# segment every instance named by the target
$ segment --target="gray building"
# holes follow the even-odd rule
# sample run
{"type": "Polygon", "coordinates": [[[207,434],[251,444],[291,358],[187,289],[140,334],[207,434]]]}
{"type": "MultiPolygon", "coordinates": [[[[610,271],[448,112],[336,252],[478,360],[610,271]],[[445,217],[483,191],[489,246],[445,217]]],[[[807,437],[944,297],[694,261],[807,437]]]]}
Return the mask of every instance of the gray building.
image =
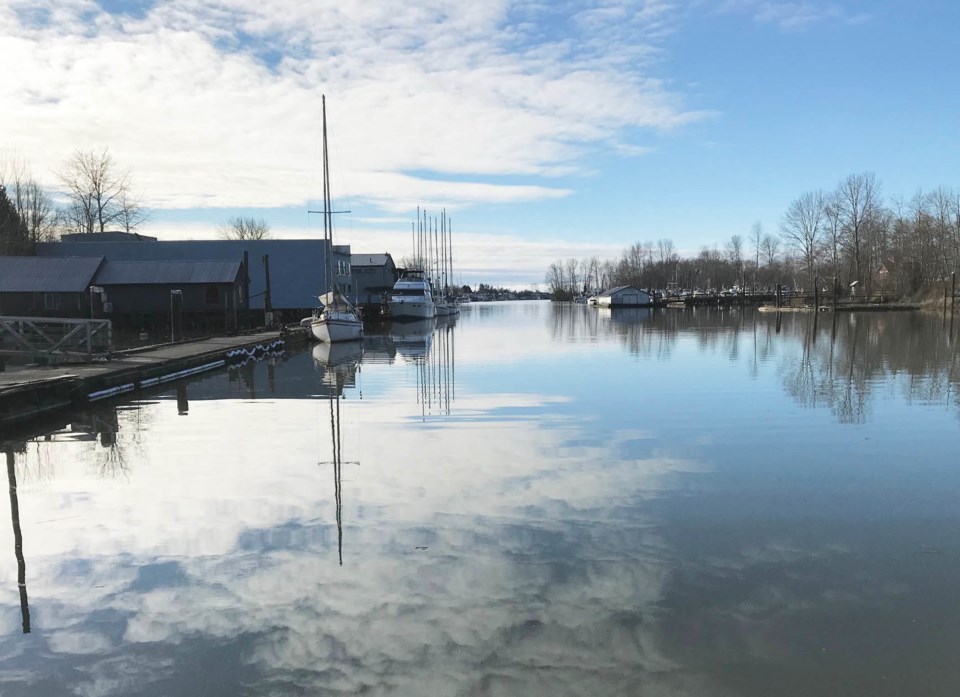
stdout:
{"type": "Polygon", "coordinates": [[[351,255],[352,274],[355,287],[354,299],[357,304],[368,311],[380,308],[384,295],[392,289],[398,278],[398,272],[392,257],[389,253],[375,254],[362,254],[356,253],[351,255]]]}
{"type": "Polygon", "coordinates": [[[0,315],[11,316],[75,318],[106,318],[121,326],[134,326],[142,329],[167,325],[171,312],[171,296],[175,290],[177,309],[188,326],[236,328],[244,292],[242,265],[239,261],[112,261],[101,256],[87,257],[17,257],[0,257],[0,315]]]}
{"type": "Polygon", "coordinates": [[[25,256],[0,256],[0,315],[39,317],[89,317],[91,299],[89,289],[97,272],[105,260],[102,256],[79,258],[73,257],[45,258],[25,256]]]}
{"type": "Polygon", "coordinates": [[[103,288],[103,312],[105,316],[118,320],[134,321],[143,316],[169,313],[171,291],[179,291],[181,309],[185,314],[208,315],[218,319],[229,314],[231,325],[243,299],[242,264],[238,262],[216,261],[120,261],[106,260],[94,277],[94,285],[103,288]]]}
{"type": "Polygon", "coordinates": [[[597,296],[597,305],[601,307],[647,307],[653,305],[651,296],[647,291],[628,285],[614,288],[605,291],[597,296]]]}
{"type": "MultiPolygon", "coordinates": [[[[37,244],[37,255],[45,257],[104,257],[109,261],[221,261],[242,263],[246,255],[249,265],[249,300],[251,309],[263,310],[266,291],[266,267],[265,258],[269,258],[271,301],[273,309],[282,312],[285,320],[293,320],[310,313],[317,304],[317,297],[327,289],[326,279],[328,243],[318,239],[279,240],[181,240],[161,241],[138,235],[111,233],[107,239],[97,235],[71,236],[58,242],[37,244]]],[[[335,281],[349,297],[353,297],[350,246],[333,246],[331,262],[335,281]]]]}

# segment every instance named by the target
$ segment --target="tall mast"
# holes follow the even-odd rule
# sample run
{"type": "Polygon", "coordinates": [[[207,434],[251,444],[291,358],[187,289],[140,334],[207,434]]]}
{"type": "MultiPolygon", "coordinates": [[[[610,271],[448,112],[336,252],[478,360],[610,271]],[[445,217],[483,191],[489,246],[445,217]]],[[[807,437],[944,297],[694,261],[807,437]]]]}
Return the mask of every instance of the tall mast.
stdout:
{"type": "Polygon", "coordinates": [[[329,180],[329,170],[327,136],[327,128],[325,104],[325,95],[322,95],[322,151],[323,185],[324,239],[327,244],[327,292],[333,291],[333,269],[332,258],[333,254],[332,235],[332,217],[330,203],[329,180]]]}
{"type": "Polygon", "coordinates": [[[441,216],[441,239],[442,261],[442,272],[441,276],[442,280],[442,291],[444,300],[446,300],[447,292],[447,256],[446,233],[446,218],[445,209],[443,209],[441,216]]]}
{"type": "Polygon", "coordinates": [[[437,219],[435,215],[433,222],[434,248],[434,268],[435,266],[434,272],[437,278],[435,282],[439,285],[439,250],[437,236],[437,219]]]}

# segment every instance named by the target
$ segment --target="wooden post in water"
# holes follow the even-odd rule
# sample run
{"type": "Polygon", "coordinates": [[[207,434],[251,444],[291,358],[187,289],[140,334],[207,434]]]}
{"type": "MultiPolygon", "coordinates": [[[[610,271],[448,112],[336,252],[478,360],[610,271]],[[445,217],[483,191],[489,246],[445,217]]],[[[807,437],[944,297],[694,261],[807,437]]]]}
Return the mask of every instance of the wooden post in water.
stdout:
{"type": "Polygon", "coordinates": [[[21,608],[22,630],[24,634],[30,633],[30,621],[29,608],[25,578],[25,561],[23,553],[23,543],[19,515],[18,497],[14,453],[10,448],[5,449],[9,489],[10,504],[14,539],[15,555],[18,571],[18,584],[21,608]]]}
{"type": "Polygon", "coordinates": [[[819,298],[818,283],[818,279],[815,275],[814,280],[814,305],[815,311],[819,311],[819,298]]]}
{"type": "Polygon", "coordinates": [[[956,272],[951,272],[951,315],[953,314],[955,309],[956,289],[956,272]]]}
{"type": "Polygon", "coordinates": [[[839,289],[839,281],[838,277],[834,277],[833,282],[833,310],[835,314],[837,310],[837,305],[839,289]]]}
{"type": "Polygon", "coordinates": [[[778,283],[776,285],[776,298],[775,302],[778,309],[782,307],[782,284],[778,283]]]}
{"type": "Polygon", "coordinates": [[[249,253],[246,249],[243,254],[243,259],[242,263],[243,269],[243,282],[244,286],[243,295],[243,328],[248,330],[250,321],[250,287],[249,264],[249,253]]]}
{"type": "MultiPolygon", "coordinates": [[[[264,255],[263,260],[265,272],[265,292],[264,301],[265,323],[266,327],[273,327],[271,292],[269,261],[269,255],[264,255]]],[[[332,253],[332,245],[326,249],[328,253],[332,253]]],[[[332,283],[330,287],[332,288],[332,283]]]]}

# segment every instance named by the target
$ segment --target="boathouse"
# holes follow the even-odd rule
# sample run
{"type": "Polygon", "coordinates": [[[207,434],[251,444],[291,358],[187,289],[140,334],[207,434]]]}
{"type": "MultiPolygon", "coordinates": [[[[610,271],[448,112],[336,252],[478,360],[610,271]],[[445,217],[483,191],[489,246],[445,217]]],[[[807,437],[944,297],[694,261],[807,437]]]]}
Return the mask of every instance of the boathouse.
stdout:
{"type": "Polygon", "coordinates": [[[184,316],[217,325],[236,326],[236,315],[243,302],[243,286],[242,263],[238,261],[120,261],[106,260],[93,278],[95,286],[103,289],[103,316],[125,325],[143,325],[145,317],[170,315],[171,294],[178,294],[177,302],[184,316]]]}
{"type": "Polygon", "coordinates": [[[653,305],[651,296],[647,291],[628,285],[610,289],[600,293],[597,297],[597,305],[601,307],[648,307],[653,305]]]}
{"type": "Polygon", "coordinates": [[[96,274],[104,261],[103,256],[48,258],[25,256],[0,256],[0,315],[36,317],[89,317],[91,296],[89,290],[96,274]]]}
{"type": "Polygon", "coordinates": [[[37,255],[44,257],[105,257],[107,261],[142,261],[193,262],[197,261],[246,262],[250,285],[245,284],[244,298],[248,298],[249,307],[260,320],[268,300],[270,307],[284,321],[295,321],[309,314],[317,305],[317,299],[326,289],[327,268],[333,269],[334,281],[348,297],[353,297],[350,246],[333,246],[321,239],[207,240],[159,240],[146,236],[111,233],[66,236],[62,241],[37,244],[37,255]],[[331,257],[329,268],[327,263],[328,253],[331,257]],[[270,281],[268,294],[267,277],[270,281]]]}
{"type": "Polygon", "coordinates": [[[365,254],[353,253],[351,257],[352,274],[355,288],[355,303],[360,306],[367,317],[372,312],[379,312],[385,294],[392,289],[398,278],[397,268],[392,257],[389,253],[376,254],[365,254]]]}

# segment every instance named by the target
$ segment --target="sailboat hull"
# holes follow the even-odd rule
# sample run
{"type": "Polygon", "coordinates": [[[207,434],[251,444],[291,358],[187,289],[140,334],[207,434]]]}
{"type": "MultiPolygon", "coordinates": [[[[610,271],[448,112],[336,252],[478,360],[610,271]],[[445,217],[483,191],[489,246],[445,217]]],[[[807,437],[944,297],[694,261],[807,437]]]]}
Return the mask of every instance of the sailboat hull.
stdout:
{"type": "Polygon", "coordinates": [[[322,316],[311,321],[310,329],[313,338],[324,343],[334,343],[359,340],[363,337],[363,324],[359,319],[346,317],[342,318],[322,316]]]}

